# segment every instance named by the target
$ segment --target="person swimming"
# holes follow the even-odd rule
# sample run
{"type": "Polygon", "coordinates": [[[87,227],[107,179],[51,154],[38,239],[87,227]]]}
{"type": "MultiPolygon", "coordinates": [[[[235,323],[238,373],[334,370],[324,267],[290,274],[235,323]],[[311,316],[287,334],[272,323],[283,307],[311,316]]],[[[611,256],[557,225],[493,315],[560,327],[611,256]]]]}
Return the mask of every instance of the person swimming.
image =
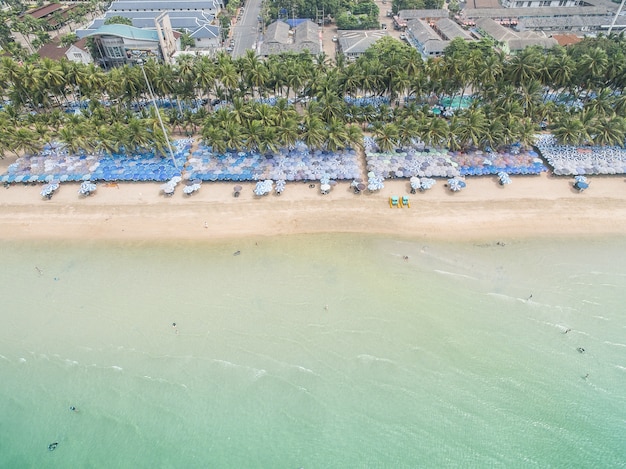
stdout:
{"type": "Polygon", "coordinates": [[[58,444],[58,442],[54,442],[48,445],[48,449],[49,451],[53,451],[57,448],[58,444]]]}
{"type": "Polygon", "coordinates": [[[74,412],[78,412],[77,408],[74,406],[70,406],[69,409],[70,411],[74,412]]]}
{"type": "Polygon", "coordinates": [[[578,346],[577,351],[582,354],[583,353],[585,352],[585,349],[581,347],[579,347],[578,346]]]}

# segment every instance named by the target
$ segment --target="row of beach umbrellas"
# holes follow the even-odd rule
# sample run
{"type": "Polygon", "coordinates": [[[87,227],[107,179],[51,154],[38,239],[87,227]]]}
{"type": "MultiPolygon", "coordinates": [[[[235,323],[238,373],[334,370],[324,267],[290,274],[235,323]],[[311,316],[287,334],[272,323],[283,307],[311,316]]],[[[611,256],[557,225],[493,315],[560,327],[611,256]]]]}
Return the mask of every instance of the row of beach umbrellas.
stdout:
{"type": "Polygon", "coordinates": [[[622,174],[626,173],[626,149],[622,147],[596,146],[579,146],[559,145],[554,136],[550,134],[536,135],[536,146],[554,170],[554,174],[559,175],[622,174]]]}
{"type": "Polygon", "coordinates": [[[437,181],[431,178],[419,178],[414,176],[410,178],[410,185],[412,190],[415,191],[419,190],[422,191],[428,190],[434,186],[437,181]]]}

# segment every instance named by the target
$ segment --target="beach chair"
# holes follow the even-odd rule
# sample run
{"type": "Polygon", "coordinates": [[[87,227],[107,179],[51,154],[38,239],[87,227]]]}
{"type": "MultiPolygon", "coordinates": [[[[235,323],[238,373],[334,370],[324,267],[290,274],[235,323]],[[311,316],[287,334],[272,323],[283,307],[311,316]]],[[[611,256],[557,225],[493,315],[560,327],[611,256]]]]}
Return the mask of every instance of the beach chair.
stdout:
{"type": "Polygon", "coordinates": [[[410,208],[410,204],[409,197],[407,196],[403,196],[401,200],[401,206],[405,207],[410,208]]]}
{"type": "Polygon", "coordinates": [[[390,207],[395,207],[400,208],[399,201],[399,197],[395,196],[393,196],[389,198],[389,203],[390,207]]]}

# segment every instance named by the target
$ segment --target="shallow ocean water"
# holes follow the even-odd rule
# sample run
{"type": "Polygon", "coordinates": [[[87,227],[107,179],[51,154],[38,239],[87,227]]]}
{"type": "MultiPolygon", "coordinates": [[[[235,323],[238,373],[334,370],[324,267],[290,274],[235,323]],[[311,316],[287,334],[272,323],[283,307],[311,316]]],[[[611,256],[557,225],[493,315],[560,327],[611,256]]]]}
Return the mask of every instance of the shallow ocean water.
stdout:
{"type": "Polygon", "coordinates": [[[474,244],[345,235],[322,235],[250,239],[218,243],[73,243],[45,242],[3,243],[1,294],[4,327],[0,331],[0,467],[268,467],[277,468],[356,467],[623,467],[626,456],[623,436],[626,432],[626,239],[530,240],[474,244]]]}

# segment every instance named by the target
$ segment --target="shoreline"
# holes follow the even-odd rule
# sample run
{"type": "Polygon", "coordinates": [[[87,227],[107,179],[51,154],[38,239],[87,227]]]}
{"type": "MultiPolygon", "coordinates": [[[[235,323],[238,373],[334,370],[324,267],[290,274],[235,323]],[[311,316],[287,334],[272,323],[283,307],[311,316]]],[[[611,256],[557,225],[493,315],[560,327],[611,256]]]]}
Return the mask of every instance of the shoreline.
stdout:
{"type": "Polygon", "coordinates": [[[237,199],[232,194],[233,183],[204,183],[196,194],[184,196],[180,184],[172,197],[166,198],[159,194],[160,183],[137,183],[99,184],[96,193],[88,198],[79,198],[78,183],[64,183],[51,200],[43,200],[40,195],[41,186],[16,185],[0,191],[0,240],[127,240],[131,241],[186,240],[216,240],[296,234],[333,233],[358,233],[453,241],[482,241],[551,236],[576,237],[626,234],[626,196],[624,176],[598,176],[590,178],[591,187],[582,194],[572,188],[572,178],[541,176],[515,176],[511,185],[499,187],[496,177],[467,177],[467,188],[457,193],[449,192],[441,179],[431,190],[411,195],[408,179],[385,180],[385,187],[381,192],[355,195],[347,182],[339,182],[328,195],[321,195],[318,182],[312,190],[308,183],[290,182],[281,196],[273,194],[257,198],[253,193],[254,183],[241,183],[243,190],[237,199]],[[388,200],[391,195],[409,195],[411,208],[389,208],[388,200]]]}

